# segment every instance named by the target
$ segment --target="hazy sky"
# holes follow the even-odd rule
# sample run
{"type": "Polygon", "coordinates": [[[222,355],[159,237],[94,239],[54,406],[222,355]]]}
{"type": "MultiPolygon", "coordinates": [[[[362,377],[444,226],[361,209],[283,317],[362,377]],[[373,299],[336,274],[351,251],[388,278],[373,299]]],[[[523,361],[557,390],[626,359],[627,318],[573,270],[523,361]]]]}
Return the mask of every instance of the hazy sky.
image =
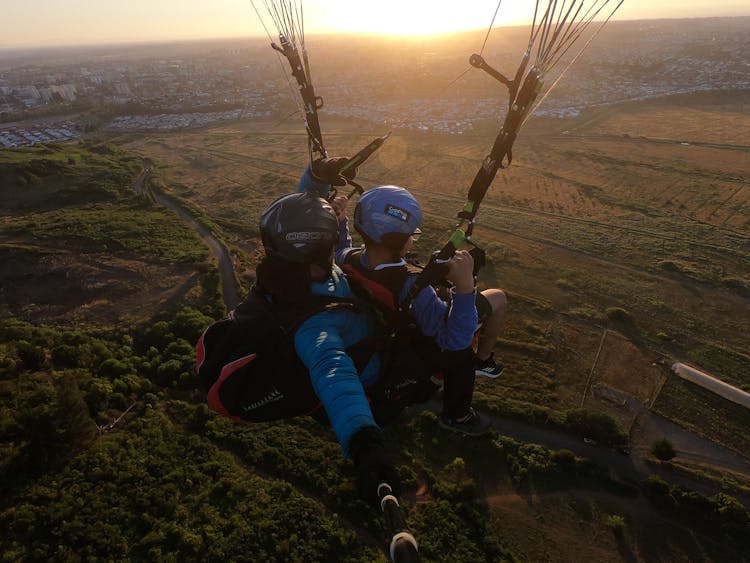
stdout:
{"type": "MultiPolygon", "coordinates": [[[[181,39],[265,35],[249,0],[0,0],[0,48],[181,39]]],[[[321,32],[364,32],[427,33],[482,28],[488,26],[496,5],[495,0],[309,0],[304,3],[306,35],[321,32]]],[[[626,0],[614,19],[671,18],[750,15],[750,0],[626,0]]],[[[498,18],[500,24],[520,24],[533,13],[533,0],[503,0],[498,18]]],[[[256,0],[256,4],[261,11],[264,0],[256,0]]]]}

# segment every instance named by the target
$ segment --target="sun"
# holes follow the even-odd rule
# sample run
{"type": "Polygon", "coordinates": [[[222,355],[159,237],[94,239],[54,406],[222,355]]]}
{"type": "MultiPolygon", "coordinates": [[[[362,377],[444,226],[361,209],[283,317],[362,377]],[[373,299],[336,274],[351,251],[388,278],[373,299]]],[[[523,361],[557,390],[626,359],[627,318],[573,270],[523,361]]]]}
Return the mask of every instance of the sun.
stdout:
{"type": "MultiPolygon", "coordinates": [[[[328,30],[338,32],[359,32],[413,36],[448,33],[476,29],[486,28],[490,23],[496,7],[496,2],[473,0],[431,0],[380,0],[376,2],[365,2],[353,0],[346,4],[346,9],[338,11],[333,19],[328,15],[328,30]]],[[[533,15],[534,2],[528,1],[502,2],[495,24],[497,26],[516,25],[530,22],[533,15]]]]}

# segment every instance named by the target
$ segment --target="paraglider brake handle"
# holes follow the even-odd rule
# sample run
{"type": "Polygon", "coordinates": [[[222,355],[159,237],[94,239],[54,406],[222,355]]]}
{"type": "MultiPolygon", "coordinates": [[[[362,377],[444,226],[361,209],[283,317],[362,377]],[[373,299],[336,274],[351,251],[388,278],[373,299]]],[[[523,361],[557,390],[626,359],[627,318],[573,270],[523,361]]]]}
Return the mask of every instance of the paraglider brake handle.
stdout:
{"type": "Polygon", "coordinates": [[[483,70],[491,76],[509,88],[513,86],[513,82],[495,69],[488,65],[481,55],[477,54],[472,54],[469,60],[470,64],[476,68],[483,70]]]}
{"type": "Polygon", "coordinates": [[[349,200],[356,194],[362,195],[364,191],[364,189],[361,185],[356,182],[352,180],[348,180],[348,184],[352,186],[354,189],[347,195],[347,199],[349,200]]]}
{"type": "MultiPolygon", "coordinates": [[[[354,189],[350,193],[346,195],[346,199],[350,200],[357,194],[362,195],[364,192],[364,188],[358,183],[352,180],[347,180],[347,184],[352,186],[354,189]]],[[[338,194],[338,190],[332,186],[330,191],[328,192],[327,201],[331,203],[338,194]]]]}

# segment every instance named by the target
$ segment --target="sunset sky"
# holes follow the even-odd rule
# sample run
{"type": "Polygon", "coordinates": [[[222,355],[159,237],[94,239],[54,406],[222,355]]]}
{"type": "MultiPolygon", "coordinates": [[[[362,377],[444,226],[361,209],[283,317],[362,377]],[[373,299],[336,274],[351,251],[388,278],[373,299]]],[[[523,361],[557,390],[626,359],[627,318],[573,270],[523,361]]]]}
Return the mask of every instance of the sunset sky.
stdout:
{"type": "MultiPolygon", "coordinates": [[[[110,0],[0,0],[0,48],[153,41],[201,38],[238,37],[265,35],[249,0],[129,0],[125,2],[110,0]]],[[[340,32],[363,32],[417,34],[434,33],[486,28],[491,20],[496,4],[495,0],[310,0],[304,3],[306,34],[340,32]]],[[[626,0],[614,18],[620,20],[750,15],[750,2],[746,0],[626,0]]],[[[532,15],[534,2],[530,0],[503,0],[498,18],[499,25],[523,24],[532,15]]],[[[257,7],[262,10],[263,0],[256,0],[257,7]]]]}

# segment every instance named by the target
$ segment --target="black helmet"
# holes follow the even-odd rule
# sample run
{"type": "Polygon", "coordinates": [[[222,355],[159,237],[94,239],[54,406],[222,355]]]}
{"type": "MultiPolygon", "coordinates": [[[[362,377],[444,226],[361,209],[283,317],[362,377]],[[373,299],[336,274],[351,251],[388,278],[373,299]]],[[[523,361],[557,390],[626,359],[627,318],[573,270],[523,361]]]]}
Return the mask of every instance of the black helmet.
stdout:
{"type": "Polygon", "coordinates": [[[338,237],[338,222],[332,207],[323,199],[308,192],[285,195],[273,202],[262,214],[260,220],[260,231],[263,244],[268,255],[296,263],[315,263],[329,261],[333,246],[338,237]]]}

